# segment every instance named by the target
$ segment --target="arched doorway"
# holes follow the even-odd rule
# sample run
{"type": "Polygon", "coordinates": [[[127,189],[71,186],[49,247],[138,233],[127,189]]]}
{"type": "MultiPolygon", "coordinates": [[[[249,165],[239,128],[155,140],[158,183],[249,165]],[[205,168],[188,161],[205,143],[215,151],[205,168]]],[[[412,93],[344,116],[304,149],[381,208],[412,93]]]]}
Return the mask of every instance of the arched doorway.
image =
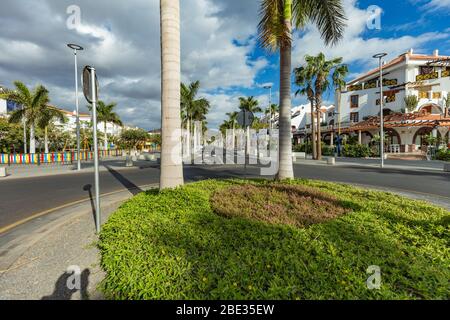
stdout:
{"type": "Polygon", "coordinates": [[[442,114],[442,109],[439,105],[433,104],[427,104],[423,106],[419,109],[420,114],[421,113],[434,114],[442,114]]]}
{"type": "Polygon", "coordinates": [[[385,129],[386,143],[390,145],[401,145],[402,143],[401,138],[399,134],[395,129],[389,128],[387,129],[385,129]]]}
{"type": "MultiPolygon", "coordinates": [[[[426,138],[433,132],[433,128],[431,127],[422,127],[416,132],[413,139],[413,143],[417,145],[420,148],[427,145],[426,138]]],[[[441,135],[438,130],[437,135],[437,137],[439,138],[442,136],[441,135]]]]}

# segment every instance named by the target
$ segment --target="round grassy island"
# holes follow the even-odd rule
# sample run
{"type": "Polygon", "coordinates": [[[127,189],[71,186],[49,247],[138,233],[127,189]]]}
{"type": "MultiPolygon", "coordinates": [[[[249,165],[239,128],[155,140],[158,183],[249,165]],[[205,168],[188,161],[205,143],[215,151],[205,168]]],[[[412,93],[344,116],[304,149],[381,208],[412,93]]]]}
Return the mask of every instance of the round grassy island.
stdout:
{"type": "Polygon", "coordinates": [[[449,281],[450,275],[449,229],[450,213],[443,209],[388,193],[371,191],[338,184],[301,180],[282,182],[235,180],[210,180],[163,192],[155,190],[140,194],[122,205],[106,223],[100,237],[99,247],[106,276],[101,286],[107,298],[112,299],[299,299],[450,299],[449,281]],[[370,266],[378,266],[382,275],[380,289],[368,289],[367,281],[373,273],[367,272],[370,266]]]}

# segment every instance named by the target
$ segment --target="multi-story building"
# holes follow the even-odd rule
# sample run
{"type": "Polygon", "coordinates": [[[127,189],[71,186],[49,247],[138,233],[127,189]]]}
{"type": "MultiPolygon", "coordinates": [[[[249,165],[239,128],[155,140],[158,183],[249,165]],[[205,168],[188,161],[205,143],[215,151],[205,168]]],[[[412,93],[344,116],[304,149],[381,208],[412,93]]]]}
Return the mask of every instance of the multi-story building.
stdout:
{"type": "MultiPolygon", "coordinates": [[[[425,143],[424,137],[431,133],[444,144],[449,143],[450,113],[449,102],[450,94],[450,56],[441,56],[437,50],[431,55],[416,54],[412,50],[383,65],[383,85],[385,133],[388,145],[387,152],[414,152],[420,149],[425,143]],[[405,99],[414,95],[417,99],[417,106],[408,110],[405,99]]],[[[368,72],[349,82],[344,91],[336,95],[337,112],[329,120],[328,126],[322,129],[324,139],[329,139],[338,132],[344,135],[358,135],[359,142],[366,144],[371,142],[373,137],[380,132],[380,97],[379,68],[368,72]]]]}

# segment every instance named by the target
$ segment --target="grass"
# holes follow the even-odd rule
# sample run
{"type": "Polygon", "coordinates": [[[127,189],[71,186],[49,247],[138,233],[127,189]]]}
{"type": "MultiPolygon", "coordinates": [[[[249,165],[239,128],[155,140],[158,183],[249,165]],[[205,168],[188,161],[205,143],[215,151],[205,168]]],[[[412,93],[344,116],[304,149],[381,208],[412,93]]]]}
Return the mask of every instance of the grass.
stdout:
{"type": "MultiPolygon", "coordinates": [[[[107,298],[114,299],[356,299],[450,299],[449,281],[450,277],[449,229],[450,213],[443,209],[387,193],[370,191],[331,183],[296,180],[278,186],[262,181],[227,180],[198,182],[175,190],[161,192],[153,191],[141,194],[124,204],[109,220],[102,231],[99,245],[102,256],[101,264],[107,275],[102,284],[102,288],[107,298]],[[262,213],[248,209],[249,203],[259,196],[258,202],[263,205],[267,196],[273,194],[282,208],[296,204],[296,196],[287,202],[282,195],[299,189],[298,195],[308,204],[302,207],[307,214],[286,215],[286,211],[276,218],[266,219],[262,213]],[[381,267],[381,290],[368,290],[366,283],[369,276],[366,271],[371,264],[381,267]],[[329,208],[317,214],[323,218],[312,219],[315,201],[329,208]],[[237,190],[249,192],[248,203],[237,190]],[[255,192],[255,188],[263,189],[262,194],[255,192]],[[333,207],[340,211],[333,216],[333,207]],[[241,210],[235,210],[234,204],[239,205],[241,210]]],[[[278,211],[266,207],[266,214],[278,211]]]]}

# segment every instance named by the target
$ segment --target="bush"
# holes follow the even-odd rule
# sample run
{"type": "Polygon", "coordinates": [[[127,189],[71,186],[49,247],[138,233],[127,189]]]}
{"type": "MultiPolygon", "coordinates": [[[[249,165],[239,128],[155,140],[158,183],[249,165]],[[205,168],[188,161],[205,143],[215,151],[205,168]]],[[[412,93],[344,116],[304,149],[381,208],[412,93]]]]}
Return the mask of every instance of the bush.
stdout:
{"type": "MultiPolygon", "coordinates": [[[[299,144],[294,146],[293,148],[293,152],[307,152],[307,154],[312,154],[312,146],[309,142],[306,148],[306,144],[299,144]],[[304,150],[308,149],[307,150],[307,151],[304,150]]],[[[335,148],[325,144],[326,143],[322,143],[322,155],[327,156],[333,156],[335,151],[335,148]]]]}
{"type": "Polygon", "coordinates": [[[345,157],[356,158],[365,158],[371,156],[372,152],[370,147],[366,145],[360,144],[353,145],[347,144],[349,145],[344,145],[342,149],[342,152],[345,157]]]}
{"type": "Polygon", "coordinates": [[[281,222],[272,224],[250,216],[224,216],[214,212],[211,198],[219,192],[245,185],[265,186],[269,182],[232,180],[228,181],[206,181],[164,192],[152,191],[141,194],[124,204],[107,222],[100,236],[101,264],[106,273],[102,288],[107,298],[116,299],[315,299],[450,299],[448,281],[450,277],[448,241],[449,212],[422,202],[410,200],[386,193],[369,191],[331,183],[296,180],[284,183],[294,186],[310,187],[312,191],[326,194],[352,212],[326,222],[302,228],[281,222]],[[370,265],[380,266],[382,273],[382,285],[380,290],[368,290],[366,283],[369,276],[366,271],[370,265]]]}
{"type": "Polygon", "coordinates": [[[436,159],[439,160],[446,161],[450,161],[450,149],[446,150],[444,149],[440,149],[436,154],[436,159]]]}

